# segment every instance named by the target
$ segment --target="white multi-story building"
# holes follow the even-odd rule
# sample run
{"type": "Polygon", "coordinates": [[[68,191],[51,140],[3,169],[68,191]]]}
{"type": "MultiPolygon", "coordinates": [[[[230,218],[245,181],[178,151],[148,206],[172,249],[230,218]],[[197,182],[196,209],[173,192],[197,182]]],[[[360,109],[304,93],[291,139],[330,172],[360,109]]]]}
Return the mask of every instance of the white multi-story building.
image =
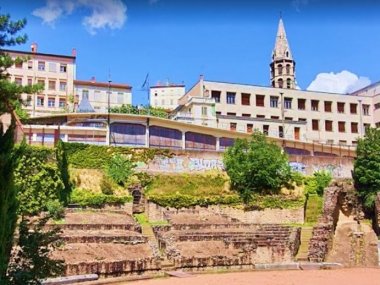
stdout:
{"type": "Polygon", "coordinates": [[[269,136],[284,138],[291,140],[332,144],[355,145],[359,137],[364,135],[366,128],[370,126],[380,126],[380,84],[374,84],[352,94],[339,94],[296,90],[295,65],[287,40],[283,23],[281,19],[280,21],[275,46],[272,57],[270,78],[272,87],[268,87],[204,80],[203,76],[179,101],[179,106],[173,114],[174,119],[190,123],[210,126],[234,131],[252,133],[256,128],[269,136]]]}
{"type": "Polygon", "coordinates": [[[37,44],[33,43],[31,46],[31,52],[8,50],[2,50],[13,58],[26,58],[25,62],[17,63],[7,70],[10,75],[10,80],[24,86],[40,83],[44,88],[39,92],[35,94],[22,94],[22,100],[27,103],[26,110],[33,116],[46,115],[48,114],[67,111],[70,104],[70,98],[74,92],[74,81],[76,74],[76,52],[73,48],[71,56],[53,54],[39,53],[37,50],[37,44]]]}
{"type": "Polygon", "coordinates": [[[132,87],[126,84],[122,84],[110,82],[97,82],[94,77],[90,81],[76,80],[74,81],[75,89],[76,99],[80,106],[81,103],[84,98],[91,106],[95,112],[99,112],[103,113],[108,112],[108,100],[109,98],[110,108],[119,107],[125,105],[132,104],[132,87]]]}
{"type": "Polygon", "coordinates": [[[158,85],[150,87],[150,105],[153,107],[158,107],[170,110],[174,110],[178,105],[178,99],[185,95],[185,85],[181,84],[172,84],[168,83],[164,85],[158,85]]]}

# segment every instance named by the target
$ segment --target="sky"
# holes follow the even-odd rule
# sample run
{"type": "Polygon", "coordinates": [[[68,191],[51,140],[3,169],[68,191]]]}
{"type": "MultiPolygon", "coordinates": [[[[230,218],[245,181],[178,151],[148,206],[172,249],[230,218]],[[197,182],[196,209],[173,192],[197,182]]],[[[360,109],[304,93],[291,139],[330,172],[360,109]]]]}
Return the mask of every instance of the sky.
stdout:
{"type": "Polygon", "coordinates": [[[380,0],[345,1],[331,0],[266,0],[259,1],[237,0],[47,0],[0,0],[0,13],[9,13],[13,20],[27,18],[27,25],[23,31],[28,35],[28,42],[12,49],[29,51],[31,43],[37,42],[39,52],[70,55],[73,47],[77,50],[77,79],[88,80],[95,75],[97,81],[108,81],[109,75],[114,83],[132,84],[133,104],[147,104],[147,92],[141,89],[148,72],[150,85],[155,85],[159,82],[182,83],[189,89],[197,82],[201,74],[208,80],[270,86],[269,67],[280,15],[283,19],[292,54],[296,62],[296,80],[300,89],[347,93],[380,80],[380,0]]]}

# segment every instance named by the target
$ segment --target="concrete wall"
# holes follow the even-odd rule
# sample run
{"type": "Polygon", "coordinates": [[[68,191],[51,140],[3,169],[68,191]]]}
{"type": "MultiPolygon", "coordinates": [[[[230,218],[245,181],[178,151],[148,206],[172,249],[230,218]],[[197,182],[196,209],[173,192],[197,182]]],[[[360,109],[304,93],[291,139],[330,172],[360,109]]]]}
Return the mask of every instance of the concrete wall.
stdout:
{"type": "MultiPolygon", "coordinates": [[[[138,163],[138,169],[151,172],[164,173],[193,173],[202,172],[210,170],[224,170],[223,157],[223,153],[215,152],[183,151],[177,150],[172,152],[172,157],[164,157],[158,156],[147,164],[142,162],[138,163]]],[[[298,171],[306,175],[311,175],[316,171],[325,170],[331,172],[332,176],[336,178],[350,178],[353,167],[353,159],[344,157],[330,157],[291,155],[289,157],[290,165],[294,171],[298,171]]]]}

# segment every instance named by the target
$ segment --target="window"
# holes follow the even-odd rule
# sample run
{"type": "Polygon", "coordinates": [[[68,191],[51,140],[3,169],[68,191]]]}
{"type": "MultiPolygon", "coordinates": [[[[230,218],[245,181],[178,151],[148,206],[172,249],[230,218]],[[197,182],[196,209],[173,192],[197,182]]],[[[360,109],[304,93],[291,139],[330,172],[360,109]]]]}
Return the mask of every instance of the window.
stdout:
{"type": "Polygon", "coordinates": [[[67,83],[64,81],[60,81],[59,86],[59,90],[62,91],[66,91],[67,83]]]}
{"type": "Polygon", "coordinates": [[[375,109],[379,109],[380,107],[380,103],[376,103],[374,106],[375,109]]]}
{"type": "Polygon", "coordinates": [[[85,99],[89,99],[89,91],[87,90],[82,90],[82,99],[87,98],[85,99]]]}
{"type": "Polygon", "coordinates": [[[61,108],[65,108],[66,106],[66,100],[64,99],[59,99],[59,107],[61,108]]]}
{"type": "Polygon", "coordinates": [[[357,104],[353,103],[351,103],[350,106],[350,113],[353,114],[357,114],[357,104]]]}
{"type": "Polygon", "coordinates": [[[278,79],[278,86],[279,88],[283,88],[283,81],[280,77],[280,79],[278,79]]]}
{"type": "Polygon", "coordinates": [[[341,132],[345,132],[345,122],[343,121],[339,121],[338,124],[338,131],[341,132]]]}
{"type": "Polygon", "coordinates": [[[221,115],[221,112],[220,111],[216,111],[216,115],[221,115]]]}
{"type": "Polygon", "coordinates": [[[280,63],[278,66],[278,74],[281,75],[282,75],[283,71],[283,67],[280,63]]]}
{"type": "Polygon", "coordinates": [[[265,95],[256,95],[256,106],[260,107],[264,107],[265,106],[264,102],[265,98],[265,95]]]}
{"type": "Polygon", "coordinates": [[[290,89],[291,87],[291,80],[289,77],[286,82],[287,82],[287,88],[290,89]]]}
{"type": "Polygon", "coordinates": [[[170,105],[174,105],[174,100],[172,99],[170,99],[170,105]]]}
{"type": "Polygon", "coordinates": [[[28,61],[28,70],[32,70],[33,68],[33,61],[28,61]]]}
{"type": "Polygon", "coordinates": [[[290,73],[290,66],[288,63],[286,66],[286,74],[289,75],[290,73]]]}
{"type": "Polygon", "coordinates": [[[248,114],[244,113],[243,112],[242,117],[251,117],[251,114],[248,114]]]}
{"type": "Polygon", "coordinates": [[[368,116],[369,116],[369,113],[370,105],[364,104],[362,105],[363,109],[363,115],[368,116]]]}
{"type": "Polygon", "coordinates": [[[279,116],[271,116],[271,119],[278,120],[279,118],[279,116]]]}
{"type": "Polygon", "coordinates": [[[305,110],[306,106],[306,99],[298,99],[298,110],[305,110]]]}
{"type": "Polygon", "coordinates": [[[357,141],[352,141],[352,145],[355,146],[357,145],[357,141]]]}
{"type": "Polygon", "coordinates": [[[32,78],[28,78],[27,81],[27,83],[30,87],[33,83],[33,79],[32,78]]]}
{"type": "Polygon", "coordinates": [[[32,98],[30,95],[27,95],[26,105],[29,106],[33,105],[31,104],[32,98]]]}
{"type": "Polygon", "coordinates": [[[282,126],[279,126],[279,137],[282,138],[284,137],[284,133],[283,128],[282,126]]]}
{"type": "Polygon", "coordinates": [[[299,118],[298,121],[302,122],[306,122],[308,120],[305,118],[299,118]]]}
{"type": "Polygon", "coordinates": [[[232,131],[236,131],[237,124],[235,123],[230,123],[230,130],[232,131]]]}
{"type": "Polygon", "coordinates": [[[287,109],[291,109],[292,107],[292,98],[284,98],[284,108],[287,109]]]}
{"type": "Polygon", "coordinates": [[[291,117],[285,117],[284,120],[288,121],[292,121],[294,119],[291,117]]]}
{"type": "Polygon", "coordinates": [[[273,108],[278,108],[278,96],[270,96],[270,107],[273,108]]]}
{"type": "Polygon", "coordinates": [[[48,107],[55,107],[55,98],[48,98],[48,107]]]}
{"type": "Polygon", "coordinates": [[[311,100],[311,110],[314,111],[318,111],[318,109],[319,101],[317,100],[311,100]]]}
{"type": "Polygon", "coordinates": [[[44,98],[42,97],[38,97],[37,100],[37,106],[44,106],[44,98]]]}
{"type": "Polygon", "coordinates": [[[23,66],[23,62],[22,61],[18,61],[18,59],[15,63],[15,68],[22,68],[23,66]]]}
{"type": "Polygon", "coordinates": [[[38,70],[41,71],[45,71],[45,62],[43,61],[38,61],[38,70]]]}
{"type": "Polygon", "coordinates": [[[56,86],[56,82],[51,80],[49,80],[48,85],[48,89],[51,90],[55,90],[56,86]]]}
{"type": "Polygon", "coordinates": [[[265,115],[256,115],[256,118],[265,118],[265,115]]]}
{"type": "Polygon", "coordinates": [[[337,106],[338,113],[344,113],[345,111],[344,112],[344,107],[345,103],[341,102],[339,102],[338,101],[337,106]]]}
{"type": "Polygon", "coordinates": [[[241,95],[241,99],[242,105],[250,105],[250,96],[251,94],[246,93],[242,93],[241,95]]]}
{"type": "Polygon", "coordinates": [[[326,141],[326,145],[327,144],[333,145],[334,144],[334,140],[329,139],[326,141]]]}
{"type": "Polygon", "coordinates": [[[231,112],[227,112],[227,116],[236,116],[236,113],[231,112]]]}
{"type": "Polygon", "coordinates": [[[325,101],[324,104],[324,111],[327,112],[332,112],[332,102],[330,101],[325,101]]]}
{"type": "Polygon", "coordinates": [[[60,64],[60,72],[62,73],[66,73],[67,71],[67,64],[60,64]]]}
{"type": "Polygon", "coordinates": [[[165,99],[162,99],[161,101],[161,105],[165,105],[165,99]]]}
{"type": "Polygon", "coordinates": [[[202,116],[207,116],[207,107],[202,106],[202,116]]]}
{"type": "Polygon", "coordinates": [[[216,103],[220,103],[221,91],[217,91],[213,90],[211,92],[211,96],[215,101],[216,103]]]}
{"type": "Polygon", "coordinates": [[[16,84],[21,86],[22,84],[22,78],[21,77],[17,77],[16,76],[15,81],[16,84]]]}
{"type": "Polygon", "coordinates": [[[351,122],[351,133],[358,133],[358,123],[354,122],[351,122]]]}
{"type": "Polygon", "coordinates": [[[370,124],[363,124],[365,132],[365,134],[370,127],[370,124]]]}
{"type": "Polygon", "coordinates": [[[319,120],[313,119],[312,122],[312,130],[314,131],[318,131],[319,129],[319,120]]]}
{"type": "Polygon", "coordinates": [[[227,96],[226,98],[227,104],[235,104],[235,99],[236,93],[232,92],[227,92],[227,96]]]}
{"type": "Polygon", "coordinates": [[[247,133],[252,133],[253,131],[253,124],[247,124],[247,133]]]}
{"type": "Polygon", "coordinates": [[[264,135],[268,135],[269,133],[269,125],[263,125],[263,133],[264,135]]]}
{"type": "Polygon", "coordinates": [[[117,94],[117,103],[119,104],[123,104],[124,102],[124,93],[120,92],[117,94]]]}
{"type": "Polygon", "coordinates": [[[334,131],[333,130],[333,121],[329,120],[326,120],[325,123],[325,131],[330,132],[334,131]]]}
{"type": "Polygon", "coordinates": [[[56,72],[56,63],[52,62],[50,62],[49,65],[49,72],[56,72]]]}
{"type": "Polygon", "coordinates": [[[345,140],[339,140],[339,145],[347,145],[347,141],[345,140]]]}
{"type": "Polygon", "coordinates": [[[45,88],[45,80],[39,79],[37,83],[43,87],[44,90],[45,88]]]}
{"type": "Polygon", "coordinates": [[[94,92],[94,101],[98,101],[97,102],[101,101],[101,92],[97,90],[95,91],[94,92]]]}

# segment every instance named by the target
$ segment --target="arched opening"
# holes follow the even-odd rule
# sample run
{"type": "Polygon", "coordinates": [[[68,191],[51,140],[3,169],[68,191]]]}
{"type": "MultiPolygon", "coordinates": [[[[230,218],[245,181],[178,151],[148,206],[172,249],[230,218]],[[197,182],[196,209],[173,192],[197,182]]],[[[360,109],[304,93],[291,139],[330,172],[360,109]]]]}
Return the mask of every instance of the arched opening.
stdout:
{"type": "Polygon", "coordinates": [[[289,53],[290,52],[286,51],[286,57],[289,57],[289,53]]]}
{"type": "Polygon", "coordinates": [[[279,88],[283,88],[283,79],[281,78],[279,79],[278,80],[278,86],[279,88]]]}
{"type": "Polygon", "coordinates": [[[286,67],[286,72],[288,76],[290,73],[290,68],[291,68],[290,64],[287,64],[286,67]]]}
{"type": "Polygon", "coordinates": [[[279,64],[278,67],[278,74],[281,75],[282,75],[283,71],[283,67],[282,64],[279,64]]]}
{"type": "Polygon", "coordinates": [[[273,79],[272,83],[272,87],[275,87],[275,81],[273,79]]]}
{"type": "Polygon", "coordinates": [[[289,77],[287,80],[287,88],[290,89],[291,87],[291,80],[289,77]]]}

